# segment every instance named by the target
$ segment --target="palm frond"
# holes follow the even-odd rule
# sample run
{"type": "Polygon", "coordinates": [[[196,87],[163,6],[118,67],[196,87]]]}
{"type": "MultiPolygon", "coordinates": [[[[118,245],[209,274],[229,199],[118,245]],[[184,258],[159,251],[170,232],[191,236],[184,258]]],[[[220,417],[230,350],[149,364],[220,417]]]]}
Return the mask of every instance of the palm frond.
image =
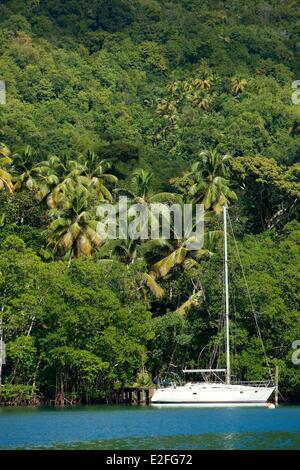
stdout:
{"type": "Polygon", "coordinates": [[[147,273],[143,273],[142,275],[142,279],[147,286],[154,295],[158,298],[162,298],[164,295],[164,291],[160,285],[159,287],[159,285],[153,276],[147,273]]]}
{"type": "Polygon", "coordinates": [[[177,249],[172,252],[172,253],[156,263],[152,266],[153,271],[157,274],[162,277],[164,277],[177,265],[178,265],[182,264],[187,254],[188,250],[182,246],[177,249]]]}
{"type": "Polygon", "coordinates": [[[201,305],[202,301],[201,296],[203,295],[201,291],[194,294],[192,294],[187,301],[184,302],[181,306],[176,309],[176,312],[180,314],[181,315],[186,315],[187,311],[192,307],[197,307],[201,305]]]}

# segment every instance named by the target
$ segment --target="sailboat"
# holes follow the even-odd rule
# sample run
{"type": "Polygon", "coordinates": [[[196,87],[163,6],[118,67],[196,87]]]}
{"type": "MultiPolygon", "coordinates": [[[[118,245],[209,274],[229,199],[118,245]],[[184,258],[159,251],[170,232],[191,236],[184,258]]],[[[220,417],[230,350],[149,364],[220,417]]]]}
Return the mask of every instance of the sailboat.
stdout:
{"type": "Polygon", "coordinates": [[[275,387],[272,381],[248,382],[233,383],[231,379],[230,348],[230,327],[229,304],[228,252],[227,245],[227,206],[223,206],[223,213],[224,237],[224,268],[225,298],[226,360],[226,368],[222,369],[184,369],[183,373],[201,374],[204,380],[200,382],[188,382],[183,385],[177,385],[174,383],[169,386],[156,388],[151,400],[151,405],[162,406],[211,406],[215,407],[220,406],[268,406],[268,400],[275,389],[275,387]],[[205,380],[212,376],[216,377],[218,381],[205,380]],[[223,376],[223,380],[219,378],[223,376]]]}

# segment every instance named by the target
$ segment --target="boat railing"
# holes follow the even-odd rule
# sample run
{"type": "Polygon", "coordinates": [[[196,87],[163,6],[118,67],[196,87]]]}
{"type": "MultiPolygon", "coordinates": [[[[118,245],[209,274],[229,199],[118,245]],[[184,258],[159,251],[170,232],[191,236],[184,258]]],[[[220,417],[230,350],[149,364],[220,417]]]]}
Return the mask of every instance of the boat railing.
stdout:
{"type": "Polygon", "coordinates": [[[274,382],[271,380],[263,380],[259,381],[240,381],[235,383],[238,385],[248,386],[263,387],[270,387],[274,386],[274,382]]]}

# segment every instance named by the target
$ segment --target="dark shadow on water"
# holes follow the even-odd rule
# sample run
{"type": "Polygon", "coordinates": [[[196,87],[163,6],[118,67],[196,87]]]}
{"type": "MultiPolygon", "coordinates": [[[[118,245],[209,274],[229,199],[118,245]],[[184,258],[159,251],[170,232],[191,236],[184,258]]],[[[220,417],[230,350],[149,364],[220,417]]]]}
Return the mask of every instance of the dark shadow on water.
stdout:
{"type": "Polygon", "coordinates": [[[184,435],[136,438],[116,439],[103,440],[87,442],[80,442],[69,444],[59,444],[46,447],[34,447],[34,449],[39,449],[44,448],[56,450],[135,450],[175,450],[183,449],[222,450],[258,450],[273,449],[300,450],[300,437],[292,433],[275,433],[251,433],[241,434],[235,433],[221,434],[204,434],[200,436],[190,435],[184,435]]]}

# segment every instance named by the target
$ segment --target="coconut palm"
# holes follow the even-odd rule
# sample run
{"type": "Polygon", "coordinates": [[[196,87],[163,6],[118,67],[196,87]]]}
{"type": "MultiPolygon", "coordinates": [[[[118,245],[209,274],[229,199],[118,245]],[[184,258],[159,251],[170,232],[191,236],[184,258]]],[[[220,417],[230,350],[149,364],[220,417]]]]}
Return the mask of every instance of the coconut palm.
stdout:
{"type": "Polygon", "coordinates": [[[193,90],[193,84],[191,82],[187,81],[188,82],[185,82],[183,87],[184,91],[184,92],[189,93],[193,90]]]}
{"type": "Polygon", "coordinates": [[[207,249],[201,248],[193,250],[189,248],[190,244],[195,242],[195,237],[190,237],[190,238],[179,240],[174,244],[170,253],[152,265],[151,269],[153,273],[157,276],[162,278],[168,275],[176,266],[180,266],[184,268],[189,270],[192,268],[197,267],[202,260],[208,258],[212,256],[212,252],[207,249]]]}
{"type": "Polygon", "coordinates": [[[162,117],[166,122],[165,122],[163,127],[160,132],[160,133],[157,134],[157,138],[161,138],[161,134],[165,135],[172,131],[173,131],[177,128],[177,124],[179,120],[179,118],[177,108],[177,102],[173,101],[161,100],[157,107],[157,112],[161,118],[162,117]]]}
{"type": "Polygon", "coordinates": [[[241,79],[236,77],[233,77],[231,80],[231,90],[234,95],[238,95],[244,91],[247,84],[247,82],[245,79],[241,79]]]}
{"type": "MultiPolygon", "coordinates": [[[[188,237],[184,239],[176,241],[165,242],[165,244],[161,244],[161,253],[165,253],[162,257],[151,266],[149,273],[144,273],[142,278],[144,282],[150,290],[158,299],[165,295],[164,289],[160,286],[159,281],[170,276],[175,267],[177,267],[185,271],[191,271],[198,268],[203,261],[213,256],[213,251],[220,240],[223,232],[219,230],[207,231],[204,236],[205,244],[205,248],[190,250],[190,243],[195,243],[195,237],[188,237]]],[[[203,294],[202,290],[194,290],[190,296],[176,311],[184,316],[189,308],[198,306],[202,303],[202,299],[203,294]]],[[[152,254],[150,252],[150,259],[152,254]]]]}
{"type": "Polygon", "coordinates": [[[139,244],[139,240],[123,239],[125,240],[117,240],[112,248],[112,252],[113,256],[114,256],[123,263],[127,265],[128,265],[134,262],[137,257],[138,253],[139,244]]]}
{"type": "Polygon", "coordinates": [[[192,165],[192,170],[190,175],[195,182],[191,187],[189,193],[194,203],[203,203],[205,210],[212,210],[216,213],[220,213],[223,206],[237,200],[237,196],[230,188],[230,182],[228,178],[229,170],[228,165],[231,157],[228,155],[221,155],[215,150],[208,150],[200,153],[199,158],[201,159],[192,165]]]}
{"type": "Polygon", "coordinates": [[[89,207],[92,203],[89,193],[80,187],[74,189],[69,187],[65,192],[58,195],[55,208],[49,210],[49,216],[52,220],[47,231],[48,241],[48,245],[52,248],[54,252],[60,251],[66,254],[70,257],[74,256],[78,258],[82,256],[90,256],[94,248],[99,247],[102,242],[96,230],[97,221],[95,219],[95,215],[94,210],[89,207]]]}
{"type": "Polygon", "coordinates": [[[106,185],[111,184],[115,185],[118,181],[118,178],[114,175],[108,172],[111,167],[111,163],[106,160],[99,160],[98,156],[92,151],[88,149],[86,155],[81,155],[78,161],[82,164],[83,168],[81,175],[81,183],[84,184],[91,185],[95,190],[97,194],[98,198],[100,202],[107,201],[112,202],[112,196],[111,192],[106,185]]]}
{"type": "Polygon", "coordinates": [[[10,150],[5,144],[0,142],[0,156],[4,158],[4,157],[9,158],[11,154],[10,150]]]}
{"type": "Polygon", "coordinates": [[[144,202],[148,198],[150,189],[150,185],[153,178],[153,173],[149,171],[141,169],[138,169],[133,173],[132,180],[136,187],[136,198],[141,200],[141,202],[144,202]]]}
{"type": "MultiPolygon", "coordinates": [[[[151,211],[151,204],[155,203],[170,204],[174,203],[179,201],[179,195],[172,193],[167,192],[155,193],[151,192],[151,184],[154,174],[146,170],[138,169],[133,174],[131,180],[131,189],[123,188],[118,188],[113,191],[117,195],[125,196],[129,199],[129,203],[142,205],[145,209],[145,222],[152,222],[153,213],[151,211]]],[[[130,219],[130,216],[127,217],[130,219]]]]}
{"type": "Polygon", "coordinates": [[[169,275],[176,266],[187,271],[199,267],[203,260],[208,259],[212,256],[223,234],[216,224],[216,218],[214,212],[206,212],[204,215],[205,226],[210,228],[203,233],[198,234],[194,232],[197,220],[194,218],[189,231],[182,235],[176,233],[174,225],[172,227],[172,235],[170,240],[162,240],[147,242],[143,250],[145,258],[150,266],[150,273],[154,279],[163,278],[169,275]]]}
{"type": "Polygon", "coordinates": [[[42,200],[50,191],[51,185],[52,183],[51,172],[46,162],[36,162],[36,155],[30,146],[26,146],[22,152],[13,154],[12,161],[12,169],[15,181],[15,189],[21,189],[25,188],[35,193],[38,200],[42,200]]]}
{"type": "Polygon", "coordinates": [[[212,87],[213,82],[213,78],[214,77],[211,76],[201,79],[198,78],[193,81],[193,85],[196,89],[197,88],[205,90],[210,90],[211,86],[212,87]]]}
{"type": "MultiPolygon", "coordinates": [[[[149,248],[145,254],[146,259],[150,260],[154,255],[157,259],[159,247],[161,250],[161,254],[165,253],[162,258],[152,264],[148,273],[142,273],[142,281],[157,298],[162,298],[165,294],[164,289],[159,285],[159,280],[170,274],[173,269],[177,266],[185,270],[190,270],[198,266],[202,260],[209,257],[213,254],[207,249],[200,249],[192,251],[189,248],[189,243],[196,240],[188,239],[175,241],[157,240],[153,240],[146,243],[146,245],[157,244],[152,252],[149,248]]],[[[191,301],[196,301],[196,297],[190,299],[190,303],[186,302],[181,313],[183,313],[183,310],[189,306],[196,304],[191,301]]]]}
{"type": "Polygon", "coordinates": [[[191,102],[193,106],[201,109],[206,110],[208,109],[210,104],[210,100],[207,94],[201,90],[197,90],[187,95],[187,99],[191,102]]]}
{"type": "Polygon", "coordinates": [[[112,201],[112,194],[108,188],[108,184],[114,184],[118,181],[117,177],[107,172],[111,166],[109,162],[105,160],[100,161],[94,152],[88,151],[86,155],[80,155],[78,160],[69,159],[65,156],[60,157],[54,156],[50,157],[47,164],[50,170],[55,186],[49,195],[47,201],[50,208],[56,207],[57,199],[69,189],[73,189],[77,187],[84,188],[89,191],[94,189],[100,202],[107,201],[112,201]]]}
{"type": "MultiPolygon", "coordinates": [[[[159,203],[172,204],[179,201],[179,196],[172,193],[164,192],[155,194],[151,190],[151,183],[154,176],[153,173],[142,169],[138,169],[133,174],[131,182],[134,189],[130,190],[121,188],[115,190],[115,193],[127,196],[132,203],[139,204],[146,209],[145,224],[153,223],[154,214],[151,210],[151,203],[159,203]]],[[[119,259],[127,264],[132,262],[138,257],[145,258],[149,257],[149,252],[152,255],[169,243],[165,240],[160,239],[154,240],[144,240],[139,239],[121,242],[117,242],[112,254],[118,255],[119,259]]],[[[163,289],[160,287],[155,278],[157,274],[153,271],[142,274],[142,283],[148,287],[155,296],[159,298],[163,296],[163,289]]],[[[143,227],[139,227],[139,229],[142,233],[143,227]]]]}
{"type": "MultiPolygon", "coordinates": [[[[163,213],[166,205],[180,202],[179,195],[167,192],[155,193],[151,192],[151,184],[154,174],[146,170],[138,169],[133,174],[131,180],[132,189],[118,188],[113,191],[117,194],[128,197],[130,203],[141,205],[144,209],[143,217],[141,217],[141,224],[137,229],[141,233],[148,230],[149,225],[155,223],[155,215],[152,210],[151,204],[158,203],[162,204],[160,214],[157,214],[158,218],[161,214],[163,218],[163,213]]],[[[128,214],[128,220],[130,220],[130,214],[128,214]]],[[[140,239],[138,243],[142,243],[140,239]]]]}
{"type": "Polygon", "coordinates": [[[11,175],[7,168],[10,164],[11,166],[12,161],[10,157],[10,151],[8,147],[4,144],[0,142],[0,190],[4,189],[8,191],[9,192],[13,192],[14,188],[11,175]]]}
{"type": "Polygon", "coordinates": [[[178,82],[174,81],[176,82],[173,82],[167,86],[167,88],[168,92],[169,92],[174,95],[178,92],[179,87],[178,82]]]}
{"type": "Polygon", "coordinates": [[[146,285],[148,288],[156,298],[162,298],[165,294],[164,290],[158,283],[155,278],[155,273],[151,272],[149,273],[142,273],[141,277],[142,285],[146,285]]]}
{"type": "Polygon", "coordinates": [[[172,100],[169,101],[164,99],[162,100],[161,100],[157,106],[157,112],[160,116],[164,117],[168,117],[177,112],[177,105],[176,101],[172,100]]]}
{"type": "Polygon", "coordinates": [[[203,97],[195,97],[194,101],[193,99],[193,104],[194,106],[204,110],[207,110],[209,108],[210,102],[208,98],[201,96],[203,97]]]}
{"type": "Polygon", "coordinates": [[[154,203],[162,202],[167,203],[171,203],[178,202],[179,198],[179,195],[172,193],[168,192],[154,193],[151,190],[151,184],[153,180],[154,176],[153,172],[146,170],[142,169],[138,169],[134,171],[131,180],[131,184],[133,187],[133,189],[128,189],[120,188],[115,191],[117,193],[123,194],[129,197],[131,201],[142,204],[147,205],[154,203]]]}
{"type": "MultiPolygon", "coordinates": [[[[126,240],[114,240],[108,241],[103,245],[104,251],[104,259],[112,259],[112,257],[116,258],[128,267],[138,259],[143,261],[144,255],[143,248],[149,244],[159,242],[151,240],[142,245],[140,244],[139,240],[124,239],[126,240]]],[[[148,298],[147,292],[145,286],[148,288],[155,297],[160,298],[164,296],[164,291],[155,279],[156,276],[154,272],[146,273],[147,272],[142,272],[139,277],[139,281],[140,287],[144,294],[144,299],[148,298]]],[[[101,256],[102,247],[100,248],[99,252],[101,256]]]]}
{"type": "Polygon", "coordinates": [[[193,292],[191,296],[181,305],[175,311],[181,315],[186,315],[187,311],[192,307],[199,307],[203,302],[203,294],[202,290],[200,290],[196,292],[193,292]]]}
{"type": "Polygon", "coordinates": [[[52,184],[52,189],[48,196],[47,201],[49,207],[53,208],[57,206],[58,202],[66,192],[76,188],[84,188],[80,177],[84,170],[83,165],[78,161],[71,159],[64,155],[61,156],[50,156],[47,161],[43,163],[48,169],[52,184]]]}

